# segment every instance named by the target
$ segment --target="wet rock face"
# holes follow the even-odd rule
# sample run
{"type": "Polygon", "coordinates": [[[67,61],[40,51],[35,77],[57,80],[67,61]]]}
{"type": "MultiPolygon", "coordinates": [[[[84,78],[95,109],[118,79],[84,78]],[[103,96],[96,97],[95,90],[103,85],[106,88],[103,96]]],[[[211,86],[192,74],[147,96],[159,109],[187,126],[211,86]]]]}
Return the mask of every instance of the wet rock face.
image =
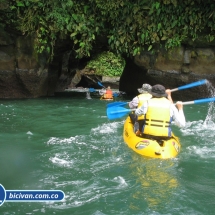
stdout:
{"type": "Polygon", "coordinates": [[[47,60],[47,56],[43,55],[35,55],[33,48],[33,42],[32,38],[24,37],[23,36],[13,37],[1,30],[0,35],[0,98],[33,98],[50,95],[54,95],[55,83],[57,80],[57,71],[53,70],[52,74],[48,70],[47,60]]]}
{"type": "Polygon", "coordinates": [[[198,75],[193,73],[189,74],[185,74],[178,72],[174,71],[160,72],[162,71],[157,72],[156,70],[147,70],[147,75],[149,82],[153,85],[158,83],[164,85],[166,89],[172,89],[192,83],[201,80],[205,79],[208,80],[208,84],[206,84],[199,86],[187,89],[176,91],[172,93],[172,96],[174,100],[180,100],[184,101],[193,100],[209,97],[213,96],[214,95],[210,95],[209,85],[211,86],[215,86],[215,76],[203,75],[198,75]]]}
{"type": "MultiPolygon", "coordinates": [[[[0,98],[35,98],[43,96],[52,96],[54,95],[54,91],[49,91],[51,82],[50,81],[51,77],[48,73],[47,69],[35,71],[36,70],[23,70],[17,69],[14,71],[0,71],[0,98]]],[[[55,75],[53,78],[56,79],[55,75]]]]}
{"type": "Polygon", "coordinates": [[[137,88],[141,87],[143,83],[148,83],[152,85],[161,84],[170,89],[176,88],[197,81],[204,79],[208,80],[209,84],[196,87],[180,91],[174,92],[173,96],[174,100],[177,99],[185,101],[186,100],[194,100],[200,98],[213,97],[211,91],[207,88],[215,86],[215,56],[213,48],[198,48],[190,50],[181,47],[174,50],[168,51],[161,50],[157,55],[153,55],[147,52],[141,54],[133,59],[127,59],[125,68],[120,80],[120,91],[124,91],[128,93],[126,94],[138,95],[137,88]]]}
{"type": "MultiPolygon", "coordinates": [[[[17,36],[12,35],[0,29],[0,98],[34,98],[44,96],[53,96],[57,89],[58,81],[67,83],[62,90],[69,86],[77,87],[77,83],[83,80],[83,75],[78,75],[77,78],[72,79],[69,65],[70,51],[57,52],[51,64],[46,63],[49,56],[45,54],[36,54],[33,49],[34,43],[33,39],[21,35],[17,36]]],[[[158,50],[156,55],[149,52],[144,52],[132,58],[126,59],[126,65],[122,74],[119,80],[111,80],[107,79],[101,80],[105,86],[109,85],[113,88],[117,88],[128,95],[138,95],[137,89],[141,87],[143,83],[148,83],[152,85],[157,84],[161,84],[168,88],[172,89],[181,86],[203,79],[207,79],[212,86],[215,86],[215,50],[214,46],[208,46],[204,49],[202,44],[200,48],[188,48],[184,46],[168,51],[162,50],[158,50]]],[[[200,98],[210,97],[210,93],[207,86],[201,86],[174,93],[174,99],[186,100],[188,99],[192,100],[200,98]]],[[[88,85],[97,88],[98,86],[98,80],[92,83],[85,81],[88,85]]],[[[57,45],[62,47],[62,42],[57,45]]]]}

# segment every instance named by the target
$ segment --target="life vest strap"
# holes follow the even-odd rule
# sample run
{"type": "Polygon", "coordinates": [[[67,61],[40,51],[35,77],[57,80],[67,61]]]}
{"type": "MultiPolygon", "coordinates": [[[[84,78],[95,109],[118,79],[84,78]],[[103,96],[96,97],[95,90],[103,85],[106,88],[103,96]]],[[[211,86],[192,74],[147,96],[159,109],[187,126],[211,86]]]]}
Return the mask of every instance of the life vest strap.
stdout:
{"type": "Polygon", "coordinates": [[[170,125],[164,125],[166,126],[155,124],[144,123],[146,124],[146,125],[160,127],[170,127],[170,125]]]}
{"type": "Polygon", "coordinates": [[[157,120],[153,119],[149,120],[149,119],[144,120],[147,122],[145,124],[149,126],[163,127],[167,127],[166,128],[170,127],[170,121],[157,120]],[[163,123],[163,125],[161,124],[152,124],[149,122],[154,122],[163,123]]]}
{"type": "MultiPolygon", "coordinates": [[[[170,123],[170,121],[166,121],[160,120],[151,119],[150,121],[157,122],[166,123],[170,123]]],[[[149,121],[149,119],[144,119],[147,121],[149,121]]]]}

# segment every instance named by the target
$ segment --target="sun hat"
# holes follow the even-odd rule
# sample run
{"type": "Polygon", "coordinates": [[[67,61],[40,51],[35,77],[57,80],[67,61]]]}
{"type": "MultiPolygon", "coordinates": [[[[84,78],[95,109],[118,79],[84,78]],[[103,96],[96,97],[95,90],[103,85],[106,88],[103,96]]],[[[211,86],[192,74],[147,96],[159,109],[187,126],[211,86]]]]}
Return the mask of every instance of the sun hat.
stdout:
{"type": "Polygon", "coordinates": [[[166,90],[164,86],[162,85],[157,84],[157,85],[152,86],[152,87],[149,91],[149,92],[152,96],[159,97],[167,97],[166,90]]]}
{"type": "Polygon", "coordinates": [[[138,92],[141,93],[147,93],[150,89],[151,91],[152,86],[148,84],[144,84],[143,83],[142,88],[138,88],[138,92]]]}

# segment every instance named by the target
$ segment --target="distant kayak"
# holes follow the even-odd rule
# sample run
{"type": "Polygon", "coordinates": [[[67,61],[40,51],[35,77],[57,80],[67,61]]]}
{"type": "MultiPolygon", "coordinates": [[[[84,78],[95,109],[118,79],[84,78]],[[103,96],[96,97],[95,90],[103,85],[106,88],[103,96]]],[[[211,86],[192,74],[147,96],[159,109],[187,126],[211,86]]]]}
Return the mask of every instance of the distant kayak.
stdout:
{"type": "Polygon", "coordinates": [[[100,100],[113,101],[113,98],[107,98],[109,99],[101,97],[100,100]]]}
{"type": "Polygon", "coordinates": [[[149,139],[137,136],[136,135],[134,131],[134,126],[131,121],[129,116],[128,116],[124,124],[123,137],[126,144],[134,151],[139,154],[147,157],[164,159],[173,158],[177,156],[180,151],[181,147],[181,145],[179,141],[179,138],[173,135],[170,139],[166,140],[157,140],[149,139]]]}
{"type": "Polygon", "coordinates": [[[105,95],[104,97],[105,93],[104,95],[100,97],[100,100],[113,101],[114,100],[113,96],[112,98],[105,98],[105,95]]]}

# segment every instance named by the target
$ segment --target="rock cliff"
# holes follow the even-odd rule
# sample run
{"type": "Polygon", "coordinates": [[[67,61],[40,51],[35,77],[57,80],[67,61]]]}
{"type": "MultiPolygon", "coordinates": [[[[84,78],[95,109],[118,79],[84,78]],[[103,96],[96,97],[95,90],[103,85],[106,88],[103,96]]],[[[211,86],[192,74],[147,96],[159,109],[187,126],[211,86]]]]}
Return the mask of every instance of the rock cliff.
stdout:
{"type": "Polygon", "coordinates": [[[142,83],[149,83],[152,85],[157,84],[161,84],[168,88],[172,89],[190,83],[203,79],[207,79],[210,84],[194,88],[188,89],[187,88],[186,92],[175,92],[174,95],[175,98],[184,99],[194,99],[214,96],[210,89],[215,85],[215,61],[214,48],[196,48],[192,47],[188,48],[182,46],[170,51],[163,50],[159,50],[158,54],[151,54],[148,52],[142,53],[136,56],[131,60],[127,60],[127,64],[123,74],[120,80],[120,90],[125,91],[130,94],[134,94],[137,93],[137,88],[141,87],[142,83]]]}
{"type": "MultiPolygon", "coordinates": [[[[76,66],[71,63],[69,48],[64,44],[59,43],[58,47],[62,47],[61,52],[56,51],[53,61],[47,64],[49,55],[43,54],[36,54],[33,49],[34,41],[32,38],[21,35],[16,35],[10,32],[6,32],[1,29],[0,34],[0,98],[35,98],[45,96],[53,96],[59,89],[62,91],[71,84],[71,81],[75,74],[76,66]],[[64,83],[60,88],[58,83],[64,83]]],[[[204,48],[204,45],[199,46],[195,44],[191,46],[184,45],[173,50],[157,50],[156,55],[149,52],[144,52],[132,58],[126,59],[126,65],[122,75],[119,81],[119,90],[125,92],[129,95],[137,95],[137,90],[144,82],[153,85],[158,83],[163,85],[167,88],[175,88],[202,79],[207,79],[211,84],[211,86],[215,86],[215,47],[207,44],[204,48]]],[[[175,98],[188,99],[196,99],[211,96],[207,86],[198,87],[190,89],[185,92],[174,92],[175,98]]],[[[92,83],[87,82],[81,82],[87,87],[92,86],[92,83]]]]}

